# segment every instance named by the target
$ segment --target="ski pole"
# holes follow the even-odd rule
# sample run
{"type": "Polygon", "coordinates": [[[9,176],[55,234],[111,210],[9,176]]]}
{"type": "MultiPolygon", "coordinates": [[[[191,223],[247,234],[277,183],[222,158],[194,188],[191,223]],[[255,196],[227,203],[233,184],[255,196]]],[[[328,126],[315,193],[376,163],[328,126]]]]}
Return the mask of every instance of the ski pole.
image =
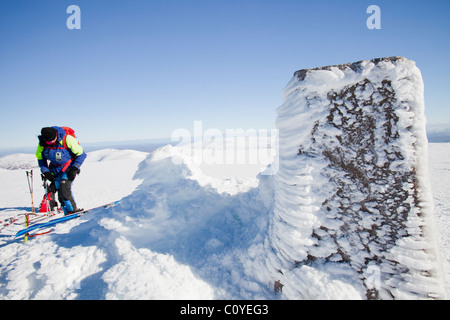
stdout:
{"type": "MultiPolygon", "coordinates": [[[[29,189],[31,197],[32,205],[32,213],[34,216],[35,212],[33,195],[33,170],[29,171],[31,172],[26,171],[29,189]]],[[[25,226],[28,227],[29,225],[29,216],[28,212],[25,216],[25,226]]],[[[26,233],[24,239],[25,244],[28,240],[28,233],[26,233]]]]}

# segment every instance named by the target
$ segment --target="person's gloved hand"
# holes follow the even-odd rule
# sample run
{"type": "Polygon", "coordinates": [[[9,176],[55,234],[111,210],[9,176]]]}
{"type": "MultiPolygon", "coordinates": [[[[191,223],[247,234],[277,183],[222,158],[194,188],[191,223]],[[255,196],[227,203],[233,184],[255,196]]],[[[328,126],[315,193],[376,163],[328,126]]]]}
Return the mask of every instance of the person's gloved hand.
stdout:
{"type": "Polygon", "coordinates": [[[48,186],[47,191],[50,193],[56,193],[57,189],[56,188],[55,182],[53,182],[48,186]]]}
{"type": "Polygon", "coordinates": [[[74,166],[70,167],[67,171],[67,175],[69,180],[72,181],[74,180],[76,176],[80,171],[81,170],[74,166]]]}
{"type": "Polygon", "coordinates": [[[51,182],[54,182],[55,180],[55,179],[54,175],[50,172],[46,172],[42,175],[44,175],[45,179],[51,182]]]}

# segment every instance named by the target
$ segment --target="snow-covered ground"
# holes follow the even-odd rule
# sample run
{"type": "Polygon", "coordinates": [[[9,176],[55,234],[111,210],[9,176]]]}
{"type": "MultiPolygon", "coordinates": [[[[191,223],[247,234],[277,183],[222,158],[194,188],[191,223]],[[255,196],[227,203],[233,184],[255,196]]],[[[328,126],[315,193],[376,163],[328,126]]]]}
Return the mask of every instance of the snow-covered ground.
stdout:
{"type": "Polygon", "coordinates": [[[447,295],[450,295],[450,143],[429,143],[429,157],[430,177],[433,196],[434,210],[436,218],[436,222],[439,232],[438,236],[440,245],[441,259],[443,260],[444,268],[446,272],[446,281],[447,295]]]}
{"type": "MultiPolygon", "coordinates": [[[[51,234],[37,237],[24,244],[22,240],[11,241],[9,236],[24,226],[15,224],[2,230],[0,241],[0,298],[5,299],[196,299],[271,297],[271,288],[244,275],[246,251],[253,241],[259,241],[260,233],[267,227],[268,211],[259,195],[257,176],[261,165],[238,165],[224,172],[222,164],[195,164],[176,163],[177,159],[186,158],[186,148],[169,145],[150,154],[134,151],[101,150],[90,153],[74,183],[73,190],[78,206],[86,208],[121,199],[120,205],[107,210],[101,209],[87,214],[79,219],[55,226],[51,234]],[[203,174],[200,167],[209,174],[203,174]]],[[[0,159],[0,178],[3,183],[0,188],[0,213],[2,220],[30,210],[31,204],[25,172],[26,166],[35,168],[35,206],[42,199],[43,191],[38,178],[33,155],[20,154],[0,159]],[[10,163],[25,163],[13,171],[10,163]]]]}
{"type": "MultiPolygon", "coordinates": [[[[86,208],[121,199],[120,204],[113,208],[94,211],[80,218],[55,226],[50,234],[37,237],[24,244],[22,239],[11,241],[7,235],[13,234],[23,226],[6,227],[0,234],[0,299],[284,299],[289,297],[289,289],[275,293],[273,283],[267,281],[264,253],[271,216],[272,194],[270,176],[257,176],[262,166],[228,165],[226,172],[221,165],[200,165],[188,160],[184,147],[166,146],[150,154],[134,151],[101,150],[89,153],[81,174],[75,181],[73,189],[79,205],[86,208]]],[[[429,153],[433,196],[440,232],[441,248],[446,270],[450,270],[449,198],[450,164],[450,144],[430,144],[429,153]]],[[[31,201],[24,171],[34,165],[34,155],[22,154],[0,159],[0,220],[30,209],[31,201]],[[16,169],[11,168],[12,163],[25,164],[16,169]]],[[[311,298],[366,298],[351,282],[324,278],[324,274],[314,269],[301,268],[306,273],[301,278],[310,281],[302,285],[311,298]]],[[[35,178],[35,205],[42,198],[43,189],[39,180],[35,178]]],[[[36,176],[39,168],[33,167],[36,176]]],[[[292,281],[297,281],[291,273],[292,281]]]]}

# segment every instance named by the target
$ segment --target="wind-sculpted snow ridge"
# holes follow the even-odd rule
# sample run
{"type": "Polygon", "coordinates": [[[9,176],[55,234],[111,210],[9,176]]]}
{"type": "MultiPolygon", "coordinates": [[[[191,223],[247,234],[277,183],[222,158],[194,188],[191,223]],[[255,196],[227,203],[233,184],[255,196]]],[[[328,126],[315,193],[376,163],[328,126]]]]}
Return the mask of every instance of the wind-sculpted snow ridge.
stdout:
{"type": "Polygon", "coordinates": [[[273,268],[272,279],[283,285],[282,292],[288,298],[354,298],[358,296],[375,299],[445,298],[445,291],[442,287],[442,272],[436,248],[431,191],[429,185],[422,76],[414,62],[400,57],[392,57],[335,66],[297,71],[283,92],[284,104],[277,109],[280,151],[279,173],[275,176],[274,214],[271,222],[269,238],[271,249],[267,263],[273,268]]]}

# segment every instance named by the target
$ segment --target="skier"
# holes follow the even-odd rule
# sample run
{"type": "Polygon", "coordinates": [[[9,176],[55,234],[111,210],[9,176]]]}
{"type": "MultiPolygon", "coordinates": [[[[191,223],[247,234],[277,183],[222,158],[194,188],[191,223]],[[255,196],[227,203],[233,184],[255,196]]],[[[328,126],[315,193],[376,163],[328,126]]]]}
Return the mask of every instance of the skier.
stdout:
{"type": "Polygon", "coordinates": [[[76,138],[72,129],[65,127],[53,126],[55,127],[46,127],[42,128],[36,155],[40,169],[45,178],[52,183],[49,188],[52,192],[58,191],[58,199],[66,215],[84,210],[78,208],[72,194],[71,185],[77,174],[80,174],[80,168],[86,157],[86,154],[76,138]]]}

